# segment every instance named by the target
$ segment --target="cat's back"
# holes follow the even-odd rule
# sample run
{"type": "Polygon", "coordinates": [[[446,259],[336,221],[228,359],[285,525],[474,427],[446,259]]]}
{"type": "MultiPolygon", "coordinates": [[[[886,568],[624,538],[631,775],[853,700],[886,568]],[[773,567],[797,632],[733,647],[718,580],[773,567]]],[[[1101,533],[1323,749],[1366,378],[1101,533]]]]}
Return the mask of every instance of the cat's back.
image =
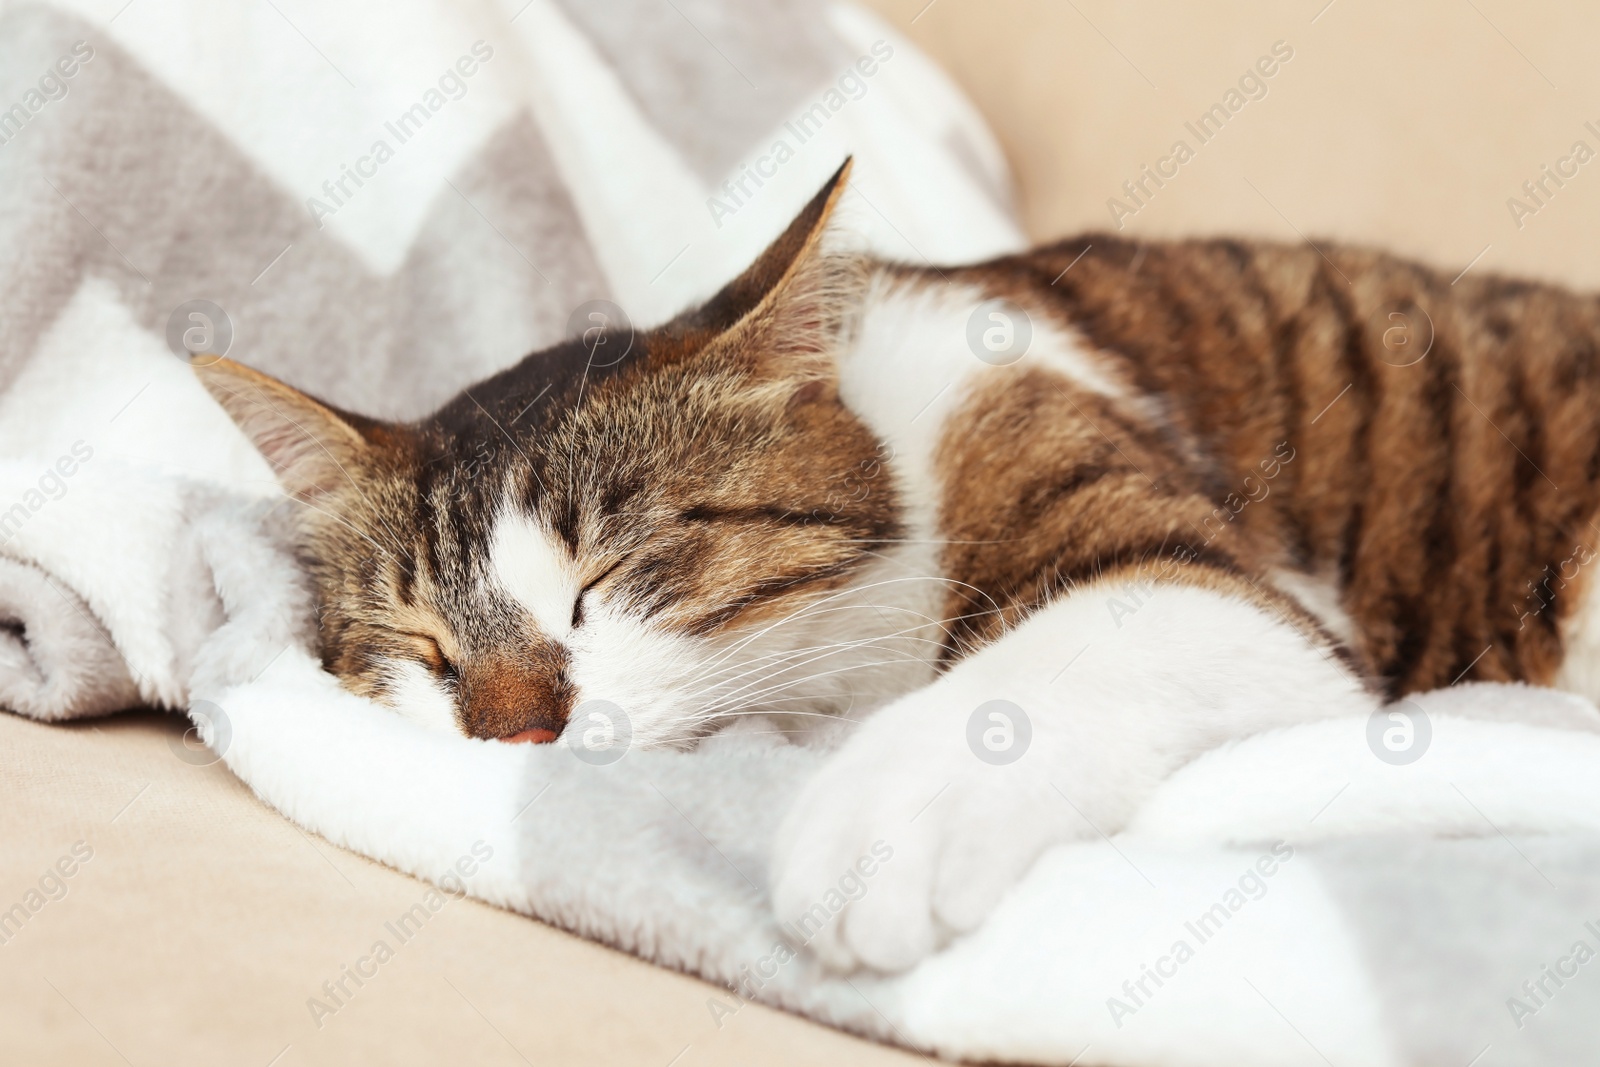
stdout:
{"type": "Polygon", "coordinates": [[[1173,441],[1173,462],[1194,465],[1226,522],[1280,549],[1279,563],[1346,615],[1370,663],[1399,693],[1469,678],[1555,681],[1589,583],[1585,567],[1600,542],[1593,520],[1600,505],[1600,303],[1591,295],[1472,270],[1452,274],[1376,250],[1342,245],[1223,239],[1138,242],[1096,233],[947,274],[1061,327],[1093,358],[1109,361],[1149,402],[1143,409],[1173,441]]]}

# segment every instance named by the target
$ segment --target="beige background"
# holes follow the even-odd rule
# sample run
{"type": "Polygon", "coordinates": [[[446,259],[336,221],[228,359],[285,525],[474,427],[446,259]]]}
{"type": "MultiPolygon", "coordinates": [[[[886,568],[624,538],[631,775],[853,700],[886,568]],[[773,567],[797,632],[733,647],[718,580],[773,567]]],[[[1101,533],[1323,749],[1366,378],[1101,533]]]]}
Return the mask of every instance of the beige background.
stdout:
{"type": "MultiPolygon", "coordinates": [[[[304,1001],[381,935],[382,924],[421,898],[422,885],[302,833],[258,802],[221,767],[189,767],[169,751],[177,720],[145,715],[75,727],[47,727],[0,714],[0,909],[8,908],[80,837],[96,855],[0,954],[0,1064],[37,1064],[630,1064],[648,1067],[920,1062],[756,1006],[717,1029],[705,1005],[712,988],[472,901],[451,903],[335,1016],[316,1029],[304,1001]]],[[[1114,4],[1106,0],[875,0],[876,7],[957,75],[996,129],[1017,170],[1027,228],[1037,239],[1112,225],[1105,201],[1145,163],[1151,163],[1277,39],[1288,41],[1296,55],[1270,80],[1268,97],[1252,102],[1126,225],[1133,236],[1226,232],[1374,241],[1458,271],[1488,246],[1476,269],[1516,271],[1596,284],[1600,263],[1589,247],[1600,222],[1600,160],[1591,163],[1519,231],[1504,201],[1581,137],[1600,148],[1582,122],[1600,118],[1600,72],[1591,51],[1600,34],[1600,8],[1490,0],[1402,3],[1349,0],[1286,3],[1114,4]]]]}
{"type": "Polygon", "coordinates": [[[1017,172],[1027,230],[1037,240],[1112,225],[1106,202],[1145,163],[1151,163],[1277,39],[1292,45],[1296,56],[1269,81],[1269,95],[1246,105],[1125,228],[1124,235],[1152,237],[1207,233],[1242,233],[1287,239],[1328,237],[1378,244],[1457,272],[1489,245],[1475,269],[1536,275],[1593,287],[1600,283],[1600,157],[1590,163],[1518,230],[1505,201],[1581,138],[1600,153],[1600,138],[1582,128],[1586,120],[1600,125],[1600,69],[1593,52],[1600,35],[1600,5],[1496,0],[1327,0],[1136,3],[1084,0],[872,0],[875,7],[956,75],[996,130],[1017,172]]]}

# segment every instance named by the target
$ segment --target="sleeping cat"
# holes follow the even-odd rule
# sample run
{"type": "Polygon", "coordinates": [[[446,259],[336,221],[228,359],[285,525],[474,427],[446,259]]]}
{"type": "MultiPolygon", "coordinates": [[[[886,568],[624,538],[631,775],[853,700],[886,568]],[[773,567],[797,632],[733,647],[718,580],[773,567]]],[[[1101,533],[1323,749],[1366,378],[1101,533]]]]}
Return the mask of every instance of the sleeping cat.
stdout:
{"type": "Polygon", "coordinates": [[[348,686],[425,725],[484,739],[574,742],[599,707],[622,710],[635,745],[689,746],[716,730],[756,723],[837,747],[783,822],[769,871],[778,914],[800,914],[880,839],[895,849],[866,893],[812,942],[831,967],[904,968],[979,921],[1049,843],[1115,833],[1158,782],[1199,753],[1235,737],[1321,717],[1371,714],[1385,699],[1466,679],[1522,679],[1600,696],[1600,626],[1586,592],[1600,489],[1600,305],[1552,287],[1469,275],[1451,283],[1429,269],[1363,250],[1220,240],[1133,244],[1100,234],[969,267],[922,270],[838,252],[826,225],[847,181],[848,163],[748,270],[703,305],[639,336],[618,360],[577,339],[529,357],[412,424],[386,424],[336,409],[225,359],[197,370],[302,504],[300,553],[319,598],[323,663],[348,686]]]}

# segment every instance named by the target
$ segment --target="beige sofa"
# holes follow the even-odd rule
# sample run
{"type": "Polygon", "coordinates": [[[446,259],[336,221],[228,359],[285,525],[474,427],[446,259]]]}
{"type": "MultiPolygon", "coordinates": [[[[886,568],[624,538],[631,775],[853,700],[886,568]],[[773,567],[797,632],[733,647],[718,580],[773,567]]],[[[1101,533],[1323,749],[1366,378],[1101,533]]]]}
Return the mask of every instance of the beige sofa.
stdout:
{"type": "MultiPolygon", "coordinates": [[[[472,901],[449,902],[358,987],[342,972],[425,893],[421,884],[302,832],[259,802],[220,765],[198,766],[176,755],[183,724],[177,718],[144,713],[62,728],[0,715],[0,910],[38,894],[48,901],[19,926],[0,924],[0,1064],[117,1064],[569,1063],[645,1065],[911,1063],[919,1059],[756,1006],[717,1026],[706,1006],[711,987],[472,901]],[[315,1016],[307,1000],[343,980],[337,1013],[315,1016]]],[[[1509,270],[1594,285],[1600,265],[1583,236],[1600,232],[1600,162],[1589,163],[1534,202],[1522,189],[1584,140],[1600,149],[1600,103],[1600,74],[1584,53],[1600,29],[1600,12],[1489,1],[1396,5],[1220,2],[1158,10],[1094,0],[876,0],[882,12],[958,76],[997,130],[1018,172],[1024,217],[1035,238],[1115,225],[1108,199],[1122,198],[1124,233],[1151,236],[1220,231],[1380,242],[1452,269],[1509,270]],[[1282,41],[1293,52],[1227,120],[1202,144],[1187,130],[1282,41]],[[1136,203],[1123,186],[1169,155],[1179,137],[1197,149],[1161,186],[1146,177],[1136,203]],[[1514,213],[1509,197],[1537,210],[1514,213]]]]}
{"type": "Polygon", "coordinates": [[[1027,230],[1038,240],[1113,225],[1106,202],[1183,136],[1197,155],[1126,224],[1124,235],[1151,236],[1228,232],[1294,240],[1300,236],[1377,243],[1458,271],[1489,247],[1473,269],[1527,274],[1586,286],[1600,285],[1600,261],[1585,238],[1600,231],[1600,157],[1533,202],[1522,187],[1567,156],[1579,138],[1600,153],[1600,71],[1587,54],[1600,29],[1600,10],[1592,6],[1488,0],[1375,4],[1358,0],[1210,0],[1200,5],[1133,5],[1104,0],[934,0],[878,0],[876,6],[957,76],[996,130],[1017,172],[1027,230]],[[1281,39],[1295,54],[1267,83],[1267,96],[1247,104],[1203,147],[1185,130],[1281,39]],[[1515,218],[1506,201],[1515,195],[1536,212],[1515,218]]]}

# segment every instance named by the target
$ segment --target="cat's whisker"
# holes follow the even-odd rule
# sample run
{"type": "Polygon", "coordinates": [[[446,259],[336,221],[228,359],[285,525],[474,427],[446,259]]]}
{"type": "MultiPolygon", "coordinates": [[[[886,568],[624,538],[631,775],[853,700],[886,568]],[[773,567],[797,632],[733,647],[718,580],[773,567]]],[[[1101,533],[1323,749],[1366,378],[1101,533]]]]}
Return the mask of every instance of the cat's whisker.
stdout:
{"type": "Polygon", "coordinates": [[[738,700],[757,697],[765,693],[778,691],[784,687],[821,679],[845,670],[856,670],[871,666],[918,664],[923,662],[916,657],[873,645],[868,645],[844,650],[850,652],[865,652],[897,657],[893,659],[864,664],[849,664],[829,672],[814,671],[810,674],[793,676],[793,672],[814,667],[837,656],[838,652],[826,653],[792,665],[780,671],[766,673],[730,690],[720,691],[715,686],[698,694],[695,699],[702,700],[708,709],[727,706],[738,700]]]}
{"type": "Polygon", "coordinates": [[[847,651],[870,646],[877,642],[897,639],[909,644],[921,643],[929,646],[936,651],[943,652],[944,642],[914,635],[919,631],[927,628],[926,624],[919,625],[887,633],[868,634],[857,639],[831,642],[806,648],[772,653],[711,674],[703,673],[697,677],[703,681],[733,672],[738,672],[735,679],[725,679],[699,691],[704,692],[718,685],[724,685],[763,668],[769,660],[789,658],[812,653],[847,651]]]}
{"type": "MultiPolygon", "coordinates": [[[[967,582],[945,576],[939,576],[938,580],[968,589],[977,594],[991,605],[991,609],[997,612],[1002,610],[1001,606],[991,594],[975,585],[967,582]]],[[[865,550],[864,554],[892,563],[899,562],[881,553],[865,550]]],[[[927,576],[915,575],[908,578],[918,578],[927,576]]]]}
{"type": "MultiPolygon", "coordinates": [[[[797,697],[793,698],[782,698],[762,704],[742,705],[737,709],[717,713],[716,719],[763,715],[771,713],[754,709],[770,705],[774,705],[789,701],[803,700],[807,698],[797,697]]],[[[813,717],[846,722],[859,723],[863,721],[832,713],[795,710],[775,713],[787,716],[813,717]]]]}
{"type": "Polygon", "coordinates": [[[813,619],[837,610],[857,610],[874,606],[869,604],[849,605],[836,605],[835,607],[812,611],[815,605],[826,601],[817,601],[798,608],[790,614],[756,630],[743,635],[708,661],[702,668],[702,673],[718,667],[758,640],[772,633],[783,625],[803,619],[813,619]]]}
{"type": "MultiPolygon", "coordinates": [[[[900,662],[919,665],[929,663],[929,658],[918,655],[907,649],[892,647],[881,642],[896,640],[895,635],[884,635],[848,642],[842,642],[807,650],[808,656],[795,662],[782,663],[774,669],[767,669],[765,664],[742,672],[735,676],[704,687],[691,694],[692,698],[726,700],[752,687],[772,683],[795,671],[827,659],[848,654],[869,651],[898,656],[900,662]],[[760,675],[749,681],[742,681],[753,674],[760,675]]],[[[922,641],[937,651],[943,651],[943,643],[914,638],[899,638],[904,645],[922,641]]]]}
{"type": "MultiPolygon", "coordinates": [[[[871,646],[880,641],[897,640],[904,644],[925,644],[936,653],[933,658],[945,651],[945,642],[915,635],[931,626],[942,629],[946,622],[960,621],[960,617],[948,620],[935,620],[919,612],[910,613],[929,622],[887,633],[868,634],[853,640],[832,642],[797,650],[785,650],[717,669],[712,663],[690,679],[685,684],[705,683],[696,695],[707,693],[764,669],[775,659],[780,662],[815,653],[835,654],[871,646]],[[733,673],[733,678],[724,677],[733,673]]],[[[788,664],[768,674],[770,679],[806,664],[788,664]]],[[[842,610],[871,605],[851,605],[826,610],[842,610]]]]}
{"type": "MultiPolygon", "coordinates": [[[[825,678],[834,677],[848,672],[886,666],[895,666],[906,662],[906,658],[899,658],[846,665],[830,671],[819,672],[753,692],[750,697],[759,697],[800,685],[813,683],[825,678]]],[[[713,709],[736,694],[711,702],[707,707],[713,709]]]]}
{"type": "MultiPolygon", "coordinates": [[[[928,575],[908,575],[903,577],[885,579],[859,586],[854,586],[821,595],[820,599],[810,604],[804,605],[787,615],[763,627],[738,643],[728,651],[733,652],[782,626],[811,617],[812,610],[818,605],[847,596],[855,596],[872,590],[913,581],[930,581],[965,586],[981,593],[976,587],[944,576],[928,575]]],[[[912,610],[891,605],[867,603],[862,607],[877,607],[884,610],[912,610]]]]}
{"type": "MultiPolygon", "coordinates": [[[[813,620],[835,612],[872,610],[881,616],[890,613],[908,615],[919,620],[918,624],[900,632],[927,628],[942,629],[953,623],[967,618],[980,616],[991,612],[970,613],[956,616],[935,616],[906,605],[869,603],[836,605],[824,608],[807,608],[798,610],[781,622],[790,623],[813,620]]],[[[735,652],[750,642],[741,641],[727,651],[735,652]]],[[[765,636],[776,629],[776,625],[764,629],[756,636],[765,636]]]]}
{"type": "Polygon", "coordinates": [[[698,696],[718,687],[733,684],[753,673],[777,668],[784,663],[829,649],[846,647],[846,642],[830,642],[828,643],[772,652],[725,666],[715,671],[702,672],[685,679],[684,684],[701,686],[689,695],[698,696]]]}
{"type": "MultiPolygon", "coordinates": [[[[724,655],[707,664],[696,677],[701,681],[729,671],[742,670],[771,658],[789,655],[796,651],[807,651],[807,649],[795,650],[780,650],[752,660],[746,660],[732,666],[717,670],[728,657],[724,655]]],[[[925,614],[907,609],[908,613],[925,621],[916,625],[888,634],[871,635],[860,640],[879,639],[912,633],[919,630],[942,627],[943,622],[925,614]]],[[[818,612],[818,616],[836,611],[859,610],[873,605],[844,605],[818,612]]],[[[830,642],[826,645],[810,646],[814,649],[841,645],[851,642],[830,642]]],[[[929,644],[940,644],[924,638],[929,644]]]]}

